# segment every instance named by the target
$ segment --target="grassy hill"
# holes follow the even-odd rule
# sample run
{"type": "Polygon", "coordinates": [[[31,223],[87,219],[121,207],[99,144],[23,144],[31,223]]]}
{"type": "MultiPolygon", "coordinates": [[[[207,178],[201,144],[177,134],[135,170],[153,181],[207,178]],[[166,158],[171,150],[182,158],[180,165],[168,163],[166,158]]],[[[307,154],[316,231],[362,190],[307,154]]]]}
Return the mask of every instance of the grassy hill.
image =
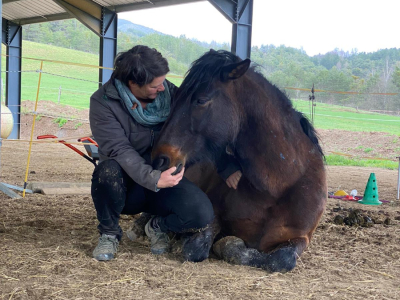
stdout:
{"type": "MultiPolygon", "coordinates": [[[[43,64],[43,71],[40,88],[39,99],[58,102],[59,92],[61,86],[60,104],[72,106],[78,108],[88,108],[90,95],[98,88],[98,55],[54,46],[27,41],[23,41],[22,80],[22,100],[36,100],[39,73],[35,71],[40,69],[41,59],[47,60],[43,64]]],[[[366,112],[347,107],[317,103],[315,119],[315,127],[323,129],[342,129],[352,131],[377,131],[400,135],[400,117],[366,112]]],[[[310,114],[309,101],[296,100],[293,106],[306,114],[310,114]]],[[[179,86],[183,79],[171,76],[167,78],[179,86]]],[[[2,70],[5,71],[5,57],[2,56],[2,70]]],[[[5,73],[2,73],[3,81],[5,80],[5,73]]],[[[3,54],[6,51],[3,45],[3,54]]]]}
{"type": "MultiPolygon", "coordinates": [[[[36,100],[39,75],[40,74],[36,71],[40,69],[41,61],[43,59],[42,75],[40,87],[39,99],[52,101],[57,103],[60,97],[60,104],[68,105],[78,108],[88,108],[90,95],[98,89],[98,68],[99,56],[94,54],[70,49],[27,41],[23,41],[23,45],[22,74],[21,78],[22,82],[21,96],[22,100],[36,100]],[[61,94],[59,98],[60,86],[61,88],[61,94]],[[61,61],[66,63],[59,63],[61,61]]],[[[176,84],[180,84],[181,78],[168,78],[176,84]]],[[[2,56],[2,71],[5,71],[6,65],[4,56],[2,56]]],[[[3,82],[5,82],[5,73],[2,73],[3,82]]],[[[3,45],[2,54],[6,53],[3,45]]]]}
{"type": "MultiPolygon", "coordinates": [[[[23,41],[22,80],[22,100],[36,100],[39,73],[35,71],[40,69],[41,60],[44,59],[43,66],[43,71],[40,88],[39,99],[58,102],[60,86],[61,87],[60,104],[81,108],[88,108],[90,95],[98,88],[98,55],[64,48],[27,41],[23,41]]],[[[400,117],[367,112],[346,107],[321,103],[316,104],[315,127],[323,129],[340,129],[352,131],[371,131],[386,132],[392,134],[400,135],[400,117]]],[[[293,102],[296,108],[306,114],[310,113],[309,101],[297,100],[293,102]]],[[[183,79],[171,76],[167,78],[179,86],[183,79]]],[[[2,56],[2,70],[5,71],[5,57],[2,56]]],[[[5,73],[2,73],[3,82],[5,82],[5,73]]],[[[3,45],[3,54],[6,51],[3,45]]]]}
{"type": "MultiPolygon", "coordinates": [[[[386,132],[400,136],[400,117],[369,112],[347,107],[322,103],[317,103],[315,109],[314,126],[319,129],[336,129],[361,132],[363,131],[368,132],[386,132]]],[[[305,114],[311,119],[310,108],[310,101],[296,100],[293,103],[294,107],[305,114]]]]}
{"type": "MultiPolygon", "coordinates": [[[[60,104],[84,109],[89,107],[89,97],[98,87],[98,55],[85,52],[27,41],[23,41],[22,80],[22,100],[36,100],[38,82],[41,60],[45,60],[43,64],[43,73],[40,88],[39,99],[52,101],[60,104]],[[58,95],[61,87],[61,96],[58,95]]],[[[317,129],[340,129],[350,131],[384,132],[400,136],[400,117],[374,113],[341,106],[317,103],[314,124],[317,129]]],[[[350,165],[363,165],[365,161],[356,161],[332,155],[328,155],[327,159],[329,164],[350,165]]],[[[310,101],[298,100],[293,100],[294,107],[310,117],[310,101]]],[[[376,166],[396,168],[397,164],[393,162],[368,162],[368,166],[376,166]]],[[[178,76],[171,75],[167,78],[179,86],[183,80],[178,76]]],[[[5,71],[5,57],[2,56],[2,71],[5,71]]],[[[5,73],[2,73],[3,82],[5,82],[5,73]]],[[[4,55],[5,51],[4,45],[2,49],[4,55]]]]}

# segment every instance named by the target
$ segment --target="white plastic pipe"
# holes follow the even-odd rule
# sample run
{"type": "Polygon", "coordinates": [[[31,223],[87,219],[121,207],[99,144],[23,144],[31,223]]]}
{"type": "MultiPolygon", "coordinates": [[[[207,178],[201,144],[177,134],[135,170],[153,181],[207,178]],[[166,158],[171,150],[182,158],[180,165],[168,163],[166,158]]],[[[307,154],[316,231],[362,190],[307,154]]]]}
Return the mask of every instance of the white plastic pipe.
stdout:
{"type": "Polygon", "coordinates": [[[400,186],[400,157],[398,157],[399,161],[398,171],[398,175],[397,190],[397,200],[399,200],[400,186]]]}

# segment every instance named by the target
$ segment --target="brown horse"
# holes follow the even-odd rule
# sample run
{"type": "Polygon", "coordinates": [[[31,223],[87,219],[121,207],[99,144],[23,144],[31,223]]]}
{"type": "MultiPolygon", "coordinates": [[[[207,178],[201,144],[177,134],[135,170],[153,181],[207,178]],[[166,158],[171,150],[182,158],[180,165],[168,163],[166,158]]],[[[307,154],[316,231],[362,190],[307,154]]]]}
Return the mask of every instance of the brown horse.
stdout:
{"type": "MultiPolygon", "coordinates": [[[[230,52],[210,50],[193,63],[177,93],[170,117],[166,122],[152,154],[154,167],[163,170],[176,165],[179,169],[183,166],[189,167],[185,175],[197,184],[206,192],[213,204],[218,225],[220,229],[219,238],[213,248],[216,255],[230,262],[259,267],[271,272],[278,271],[285,272],[293,269],[299,256],[308,245],[326,205],[327,193],[324,158],[313,127],[301,113],[295,110],[287,96],[250,66],[250,59],[242,60],[230,52]],[[229,155],[239,163],[243,174],[236,190],[229,188],[223,180],[215,176],[216,172],[199,162],[213,162],[217,165],[229,155]]],[[[198,256],[201,260],[208,256],[209,247],[198,247],[201,242],[207,243],[210,233],[205,237],[199,233],[197,247],[190,251],[208,251],[198,256]]]]}

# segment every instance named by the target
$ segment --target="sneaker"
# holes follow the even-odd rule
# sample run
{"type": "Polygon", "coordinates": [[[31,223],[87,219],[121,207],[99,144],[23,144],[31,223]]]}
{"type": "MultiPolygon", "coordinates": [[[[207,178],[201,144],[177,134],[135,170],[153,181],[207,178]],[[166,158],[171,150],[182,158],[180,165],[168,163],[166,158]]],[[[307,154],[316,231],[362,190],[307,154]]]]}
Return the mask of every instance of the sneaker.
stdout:
{"type": "Polygon", "coordinates": [[[170,246],[170,241],[169,237],[166,233],[156,230],[151,226],[152,222],[155,217],[152,217],[147,223],[145,226],[145,232],[149,239],[150,239],[151,245],[151,253],[158,255],[164,253],[169,252],[170,246]]]}
{"type": "Polygon", "coordinates": [[[98,260],[101,261],[107,261],[115,258],[118,248],[119,242],[115,235],[112,235],[102,234],[99,239],[98,245],[96,247],[93,252],[93,257],[98,260]]]}

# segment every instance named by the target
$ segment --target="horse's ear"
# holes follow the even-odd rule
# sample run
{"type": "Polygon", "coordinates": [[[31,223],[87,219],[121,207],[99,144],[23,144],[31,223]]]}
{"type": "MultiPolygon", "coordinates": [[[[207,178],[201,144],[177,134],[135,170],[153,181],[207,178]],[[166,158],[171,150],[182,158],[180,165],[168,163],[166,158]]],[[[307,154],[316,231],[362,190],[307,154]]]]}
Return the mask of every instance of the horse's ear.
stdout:
{"type": "Polygon", "coordinates": [[[221,74],[220,72],[221,80],[224,82],[229,80],[233,80],[238,78],[245,74],[249,67],[251,62],[250,59],[246,59],[238,63],[228,64],[230,65],[224,66],[221,70],[221,74]]]}

